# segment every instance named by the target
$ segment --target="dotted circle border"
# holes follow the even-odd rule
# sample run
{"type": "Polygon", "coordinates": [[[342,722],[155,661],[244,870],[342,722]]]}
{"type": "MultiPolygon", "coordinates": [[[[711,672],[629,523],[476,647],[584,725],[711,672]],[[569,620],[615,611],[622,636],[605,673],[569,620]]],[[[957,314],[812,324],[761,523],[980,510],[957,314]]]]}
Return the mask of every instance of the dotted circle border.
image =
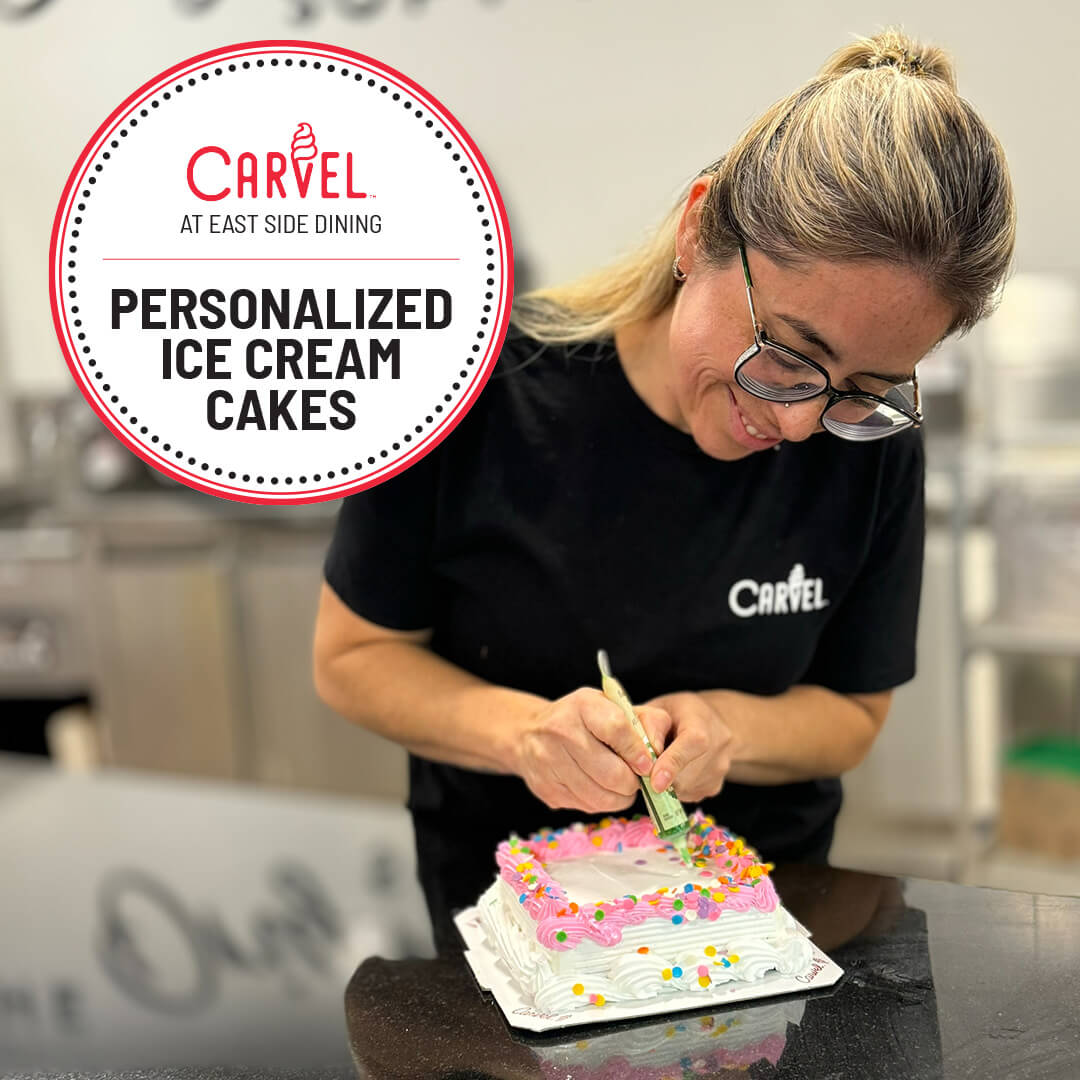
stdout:
{"type": "MultiPolygon", "coordinates": [[[[275,476],[263,477],[224,469],[190,456],[150,432],[146,425],[140,425],[137,416],[128,416],[128,408],[120,403],[118,395],[111,394],[111,386],[103,381],[106,376],[92,356],[90,345],[81,345],[81,351],[86,356],[85,365],[93,370],[94,379],[101,382],[100,391],[110,395],[109,400],[132,427],[137,427],[140,435],[150,435],[150,441],[162,451],[175,457],[176,461],[195,467],[208,476],[222,477],[247,483],[252,481],[261,486],[267,483],[287,488],[294,484],[307,485],[309,478],[305,475],[281,477],[275,476]]],[[[324,69],[332,75],[340,68],[340,75],[372,88],[378,86],[381,94],[391,94],[391,100],[400,101],[404,95],[403,108],[419,120],[427,114],[407,96],[363,72],[355,72],[343,61],[327,62],[315,60],[270,57],[225,63],[214,67],[213,75],[218,78],[226,73],[266,67],[288,67],[324,69]]],[[[122,144],[119,140],[127,137],[128,129],[137,127],[139,118],[148,118],[150,110],[160,108],[161,104],[184,92],[185,87],[192,88],[210,80],[211,72],[203,71],[198,79],[193,75],[180,79],[169,89],[159,89],[147,103],[149,107],[139,108],[137,116],[131,116],[119,130],[109,144],[110,149],[99,152],[98,157],[105,161],[111,160],[111,151],[119,149],[122,144]]],[[[444,404],[437,404],[425,417],[425,424],[414,425],[413,432],[404,434],[391,444],[391,450],[401,450],[401,443],[412,443],[413,434],[423,434],[424,428],[439,422],[436,418],[444,412],[444,404]]],[[[311,482],[318,483],[324,478],[332,480],[339,476],[345,477],[363,471],[364,461],[356,460],[351,466],[346,465],[310,476],[311,482]]],[[[78,301],[77,291],[69,286],[75,286],[76,259],[70,258],[67,262],[68,299],[78,301]]],[[[460,162],[462,154],[454,149],[454,144],[440,127],[432,132],[435,138],[444,140],[444,149],[450,151],[452,160],[460,162]]],[[[483,316],[480,321],[482,326],[488,325],[493,293],[487,290],[484,295],[483,316]]],[[[86,187],[79,193],[82,200],[90,199],[97,181],[97,175],[86,177],[86,187]]],[[[367,455],[367,465],[376,465],[379,460],[388,458],[390,451],[382,448],[376,457],[374,453],[367,455]]],[[[93,173],[100,175],[105,167],[99,160],[93,167],[93,173]]],[[[77,254],[78,244],[69,244],[66,254],[73,256],[77,254]]],[[[72,315],[79,315],[77,303],[64,307],[72,315]]],[[[67,232],[66,237],[77,239],[80,231],[76,227],[67,232]]],[[[81,201],[75,206],[80,215],[86,210],[86,201],[81,201]]],[[[474,365],[476,355],[469,355],[464,361],[467,367],[474,365]]],[[[429,129],[436,128],[435,121],[427,117],[424,126],[429,129]]],[[[475,187],[475,177],[466,176],[466,187],[475,187]]],[[[79,329],[75,340],[85,342],[86,333],[79,329]]],[[[468,368],[460,370],[458,377],[463,380],[469,377],[468,368]]],[[[488,208],[478,202],[476,209],[478,213],[486,213],[488,208]]],[[[443,403],[453,402],[453,394],[443,394],[443,403]]],[[[480,224],[486,229],[491,227],[490,219],[485,217],[480,224]]],[[[483,239],[488,243],[493,242],[493,233],[486,232],[483,239]]],[[[475,336],[482,341],[487,335],[487,331],[479,330],[475,336]]],[[[494,278],[488,277],[485,284],[488,290],[495,284],[494,278]]],[[[74,318],[71,325],[81,329],[82,319],[74,318]]],[[[473,344],[470,350],[474,354],[481,351],[480,344],[473,344]]],[[[82,223],[82,216],[75,216],[71,221],[76,226],[82,223]]],[[[495,263],[488,262],[485,269],[490,273],[495,270],[495,263]]],[[[485,253],[489,258],[495,254],[494,248],[486,247],[485,253]]],[[[469,173],[468,165],[459,165],[460,173],[469,173]]],[[[455,391],[460,389],[460,382],[454,381],[450,388],[455,391]]],[[[472,199],[480,200],[480,192],[472,191],[472,199]]]]}

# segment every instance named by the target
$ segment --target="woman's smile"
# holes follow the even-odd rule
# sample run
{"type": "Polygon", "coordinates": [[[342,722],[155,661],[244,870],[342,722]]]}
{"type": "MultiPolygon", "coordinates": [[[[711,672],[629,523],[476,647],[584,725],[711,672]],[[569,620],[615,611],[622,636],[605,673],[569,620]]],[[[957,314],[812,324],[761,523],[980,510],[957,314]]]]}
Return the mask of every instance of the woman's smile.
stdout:
{"type": "Polygon", "coordinates": [[[753,450],[765,449],[778,444],[783,439],[777,434],[770,433],[764,422],[760,421],[756,424],[742,411],[731,387],[726,387],[730,402],[730,417],[729,432],[736,441],[753,450]]]}

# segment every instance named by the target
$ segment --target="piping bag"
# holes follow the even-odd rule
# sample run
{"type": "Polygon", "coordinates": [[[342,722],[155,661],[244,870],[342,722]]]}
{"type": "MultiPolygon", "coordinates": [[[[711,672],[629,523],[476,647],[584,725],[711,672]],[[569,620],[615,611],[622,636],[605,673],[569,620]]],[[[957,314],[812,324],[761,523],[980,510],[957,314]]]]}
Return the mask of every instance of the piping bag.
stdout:
{"type": "MultiPolygon", "coordinates": [[[[655,792],[647,775],[638,777],[648,812],[658,838],[672,844],[686,865],[693,865],[687,842],[690,824],[684,809],[670,786],[662,793],[655,792]]],[[[597,657],[602,679],[602,691],[607,698],[620,708],[643,743],[651,760],[655,762],[658,756],[623,687],[612,674],[606,651],[600,648],[597,657]]]]}

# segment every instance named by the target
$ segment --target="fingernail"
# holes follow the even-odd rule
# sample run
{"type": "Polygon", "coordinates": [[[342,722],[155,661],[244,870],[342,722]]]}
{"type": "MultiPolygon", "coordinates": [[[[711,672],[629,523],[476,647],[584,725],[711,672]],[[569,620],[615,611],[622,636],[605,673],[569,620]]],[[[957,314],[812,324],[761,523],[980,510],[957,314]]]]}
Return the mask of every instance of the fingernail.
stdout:
{"type": "Polygon", "coordinates": [[[651,766],[651,760],[648,755],[643,753],[635,762],[635,769],[642,775],[646,775],[649,773],[651,766]]]}
{"type": "Polygon", "coordinates": [[[665,770],[661,769],[654,773],[651,779],[653,788],[658,794],[666,788],[670,781],[671,777],[669,773],[665,770]]]}

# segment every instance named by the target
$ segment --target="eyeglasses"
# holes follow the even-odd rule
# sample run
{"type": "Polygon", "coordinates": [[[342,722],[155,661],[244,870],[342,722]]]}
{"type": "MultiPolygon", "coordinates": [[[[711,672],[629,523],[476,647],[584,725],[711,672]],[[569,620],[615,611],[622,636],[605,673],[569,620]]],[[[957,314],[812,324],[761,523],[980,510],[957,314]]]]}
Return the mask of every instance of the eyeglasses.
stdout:
{"type": "Polygon", "coordinates": [[[854,441],[870,441],[890,436],[923,423],[917,377],[898,385],[867,376],[868,380],[877,384],[874,388],[851,391],[835,391],[824,367],[793,349],[771,340],[757,321],[752,296],[752,283],[744,245],[739,243],[755,342],[735,361],[734,378],[741,388],[761,399],[788,404],[807,401],[827,394],[828,399],[820,418],[823,428],[840,437],[854,441]]]}

